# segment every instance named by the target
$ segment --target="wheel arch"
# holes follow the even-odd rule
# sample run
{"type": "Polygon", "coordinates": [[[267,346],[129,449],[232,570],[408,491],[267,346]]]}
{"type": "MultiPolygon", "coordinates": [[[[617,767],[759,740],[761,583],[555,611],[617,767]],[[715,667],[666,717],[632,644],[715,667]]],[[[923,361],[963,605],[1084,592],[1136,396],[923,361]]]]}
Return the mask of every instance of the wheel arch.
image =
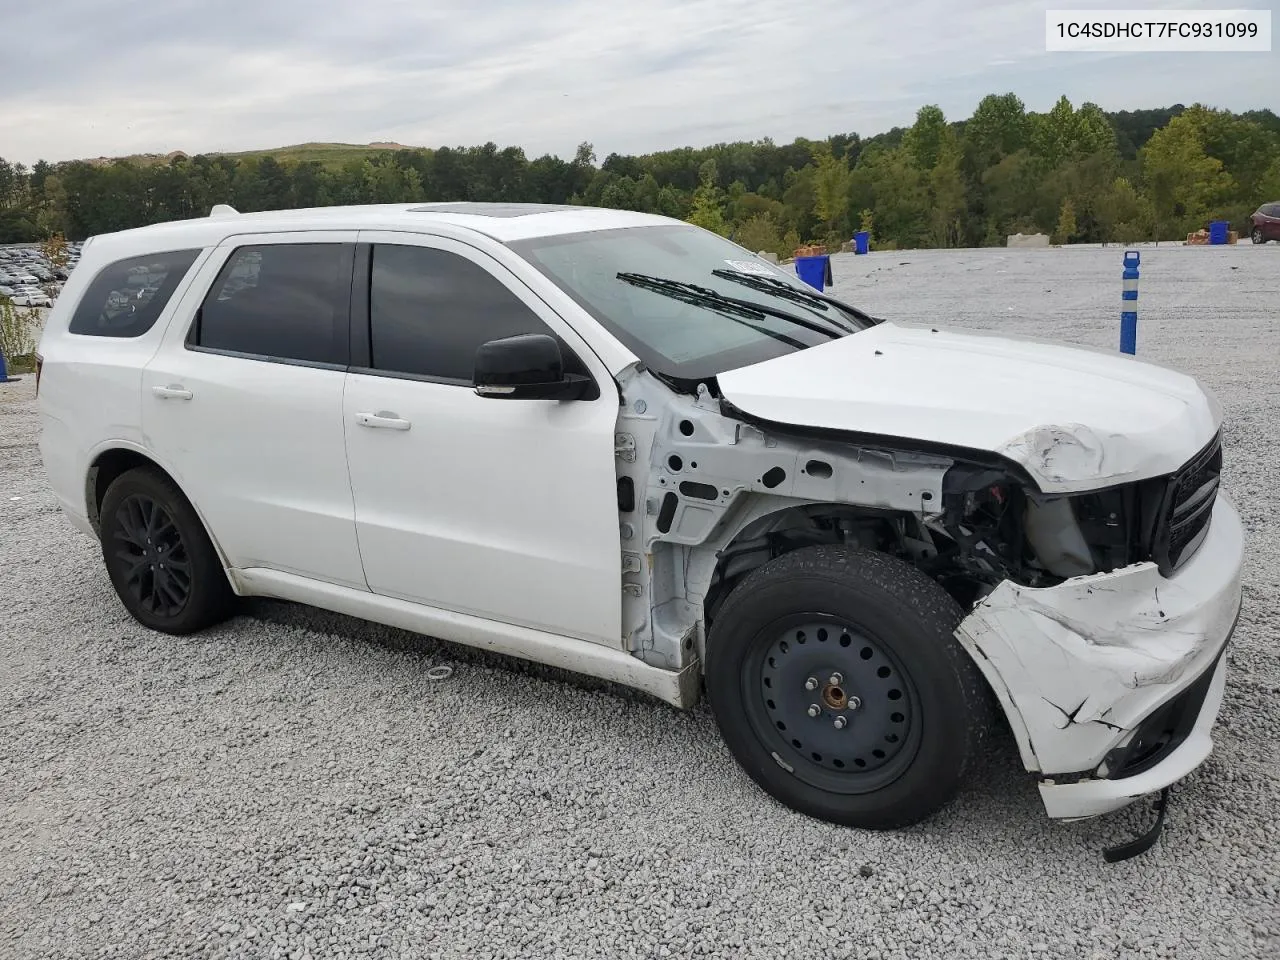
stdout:
{"type": "MultiPolygon", "coordinates": [[[[201,508],[189,494],[174,470],[164,464],[153,452],[138,444],[122,440],[104,443],[91,452],[85,473],[84,492],[86,515],[95,533],[100,535],[100,507],[107,490],[112,482],[127,471],[141,467],[153,469],[173,483],[196,514],[224,569],[230,575],[231,565],[201,508]]],[[[236,578],[229,576],[234,588],[236,578]]]]}
{"type": "Polygon", "coordinates": [[[735,585],[769,560],[804,547],[836,541],[817,532],[816,521],[835,517],[875,524],[899,521],[914,523],[913,515],[905,511],[845,503],[826,502],[771,495],[753,494],[745,507],[717,538],[690,549],[686,569],[687,598],[697,607],[699,655],[702,664],[706,662],[706,643],[716,612],[735,585]],[[813,536],[806,536],[800,531],[813,531],[813,536]]]}

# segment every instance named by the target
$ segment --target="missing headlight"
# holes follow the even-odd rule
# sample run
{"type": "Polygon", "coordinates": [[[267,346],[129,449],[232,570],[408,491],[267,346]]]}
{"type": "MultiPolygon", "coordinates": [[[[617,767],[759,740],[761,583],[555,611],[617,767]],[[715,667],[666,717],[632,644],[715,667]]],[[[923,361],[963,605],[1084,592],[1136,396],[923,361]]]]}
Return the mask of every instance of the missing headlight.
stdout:
{"type": "Polygon", "coordinates": [[[1092,551],[1081,530],[1070,501],[1064,498],[1041,501],[1027,498],[1024,523],[1027,538],[1040,565],[1056,576],[1066,578],[1094,573],[1096,568],[1092,551]]]}

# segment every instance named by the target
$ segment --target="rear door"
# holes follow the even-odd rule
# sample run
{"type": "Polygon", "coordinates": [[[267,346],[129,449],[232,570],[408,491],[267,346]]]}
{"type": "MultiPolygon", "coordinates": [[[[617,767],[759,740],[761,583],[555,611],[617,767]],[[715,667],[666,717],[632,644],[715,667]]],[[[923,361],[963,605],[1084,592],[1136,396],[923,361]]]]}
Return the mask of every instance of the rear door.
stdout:
{"type": "Polygon", "coordinates": [[[233,568],[263,567],[365,590],[355,535],[354,509],[346,465],[342,399],[350,347],[349,315],[355,232],[305,232],[231,237],[219,246],[191,287],[157,354],[144,370],[142,388],[143,422],[148,443],[195,503],[233,568]]]}
{"type": "Polygon", "coordinates": [[[502,264],[475,247],[454,240],[410,234],[361,231],[353,314],[353,355],[344,404],[350,469],[360,549],[369,588],[377,594],[613,646],[621,647],[621,566],[613,440],[619,402],[616,386],[605,367],[569,326],[502,264]],[[567,370],[590,375],[597,385],[592,398],[574,401],[494,399],[476,395],[472,381],[476,351],[483,342],[522,333],[549,333],[561,340],[567,370]]]}

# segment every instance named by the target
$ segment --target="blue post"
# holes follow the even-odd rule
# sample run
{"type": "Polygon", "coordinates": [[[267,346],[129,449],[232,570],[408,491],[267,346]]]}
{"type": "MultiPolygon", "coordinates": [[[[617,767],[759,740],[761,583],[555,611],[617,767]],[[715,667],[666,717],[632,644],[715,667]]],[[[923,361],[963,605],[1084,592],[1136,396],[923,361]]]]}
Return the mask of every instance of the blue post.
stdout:
{"type": "Polygon", "coordinates": [[[1120,352],[1132,355],[1136,354],[1136,345],[1138,314],[1137,309],[1140,254],[1136,251],[1125,251],[1124,260],[1120,344],[1120,352]]]}
{"type": "Polygon", "coordinates": [[[16,382],[22,379],[19,377],[9,377],[7,371],[6,361],[2,350],[0,350],[0,383],[16,382]]]}

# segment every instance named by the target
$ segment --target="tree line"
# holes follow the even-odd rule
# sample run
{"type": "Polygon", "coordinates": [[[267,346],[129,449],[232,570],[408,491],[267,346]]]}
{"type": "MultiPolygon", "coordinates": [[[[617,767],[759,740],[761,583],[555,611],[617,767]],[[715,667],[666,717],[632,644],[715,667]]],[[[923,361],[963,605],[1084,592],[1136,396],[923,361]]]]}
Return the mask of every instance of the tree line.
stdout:
{"type": "Polygon", "coordinates": [[[167,161],[37,162],[31,169],[0,159],[0,242],[35,241],[59,232],[72,239],[164,221],[203,216],[217,203],[228,203],[242,212],[323,205],[452,200],[584,204],[657,213],[692,222],[732,237],[748,249],[789,254],[802,243],[837,245],[865,228],[880,249],[999,245],[1009,233],[1048,233],[1057,242],[1122,242],[1179,238],[1217,218],[1241,227],[1261,202],[1280,200],[1280,117],[1268,109],[1239,113],[1199,105],[1107,113],[1089,102],[1076,107],[1064,96],[1046,113],[1029,112],[1016,94],[987,95],[968,119],[950,122],[936,105],[921,107],[912,126],[865,138],[850,133],[780,145],[769,139],[674,149],[637,156],[611,154],[598,163],[591,143],[582,143],[571,161],[547,154],[530,160],[518,146],[369,151],[336,163],[258,155],[177,155],[167,161]]]}

